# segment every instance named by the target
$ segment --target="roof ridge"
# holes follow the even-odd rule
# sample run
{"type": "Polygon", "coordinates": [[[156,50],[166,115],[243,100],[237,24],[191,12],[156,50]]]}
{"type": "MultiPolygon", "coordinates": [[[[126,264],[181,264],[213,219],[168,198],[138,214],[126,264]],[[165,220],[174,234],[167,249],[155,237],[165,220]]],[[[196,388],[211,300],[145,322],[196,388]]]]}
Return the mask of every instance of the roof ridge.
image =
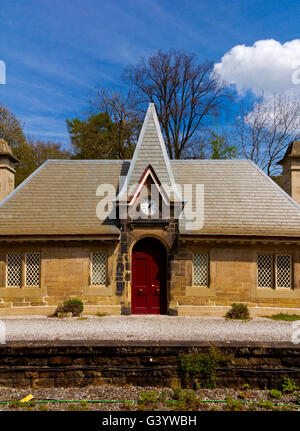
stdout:
{"type": "Polygon", "coordinates": [[[236,162],[240,163],[243,162],[247,162],[250,160],[244,159],[170,159],[170,162],[174,163],[175,162],[223,162],[221,163],[225,162],[227,163],[232,162],[236,163],[236,162]]]}
{"type": "MultiPolygon", "coordinates": [[[[98,162],[102,163],[107,162],[127,162],[131,163],[132,159],[47,159],[47,162],[98,162]]],[[[250,160],[244,159],[169,159],[170,163],[181,162],[215,162],[230,163],[228,162],[237,163],[247,162],[250,160]]]]}
{"type": "Polygon", "coordinates": [[[131,162],[131,159],[48,159],[47,162],[131,162]]]}

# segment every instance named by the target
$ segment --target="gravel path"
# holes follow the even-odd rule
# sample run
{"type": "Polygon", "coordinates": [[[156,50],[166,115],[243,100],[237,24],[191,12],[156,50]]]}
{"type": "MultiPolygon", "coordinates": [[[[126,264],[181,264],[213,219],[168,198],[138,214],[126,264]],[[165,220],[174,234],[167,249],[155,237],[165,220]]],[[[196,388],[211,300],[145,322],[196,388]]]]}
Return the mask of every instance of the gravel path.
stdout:
{"type": "Polygon", "coordinates": [[[229,321],[220,317],[181,317],[159,316],[112,316],[98,317],[94,316],[84,319],[80,318],[50,318],[42,317],[9,317],[0,319],[6,325],[6,341],[63,341],[67,340],[102,341],[112,340],[123,341],[165,341],[234,342],[291,342],[294,322],[276,321],[265,318],[256,318],[249,321],[229,321]]]}

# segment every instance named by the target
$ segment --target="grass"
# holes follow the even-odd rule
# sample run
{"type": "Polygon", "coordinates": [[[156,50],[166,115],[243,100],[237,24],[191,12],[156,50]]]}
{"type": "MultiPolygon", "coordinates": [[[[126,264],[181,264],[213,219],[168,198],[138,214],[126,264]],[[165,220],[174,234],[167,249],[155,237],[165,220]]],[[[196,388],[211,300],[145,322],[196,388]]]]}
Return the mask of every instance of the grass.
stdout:
{"type": "Polygon", "coordinates": [[[108,316],[108,313],[104,312],[103,313],[99,312],[95,314],[97,315],[95,316],[99,317],[103,317],[108,316]]]}
{"type": "Polygon", "coordinates": [[[294,314],[280,313],[269,316],[264,316],[273,320],[294,321],[300,320],[300,315],[294,314]]]}
{"type": "MultiPolygon", "coordinates": [[[[247,394],[236,391],[233,396],[226,396],[225,399],[212,395],[212,399],[202,398],[200,393],[195,390],[189,389],[185,389],[173,388],[173,393],[162,392],[153,390],[147,392],[139,393],[138,399],[134,400],[124,398],[115,404],[118,410],[143,410],[190,411],[198,410],[241,411],[246,411],[269,410],[273,411],[294,410],[299,411],[300,405],[298,388],[294,381],[286,377],[283,382],[283,393],[277,389],[272,389],[264,393],[269,399],[261,399],[259,395],[246,396],[247,394]]],[[[102,410],[101,404],[91,403],[86,400],[71,400],[59,405],[53,399],[53,403],[49,402],[40,404],[34,401],[25,402],[21,402],[17,400],[13,400],[7,403],[8,408],[25,411],[49,411],[58,409],[67,411],[79,411],[102,410]]],[[[109,399],[108,402],[113,402],[109,399]]]]}

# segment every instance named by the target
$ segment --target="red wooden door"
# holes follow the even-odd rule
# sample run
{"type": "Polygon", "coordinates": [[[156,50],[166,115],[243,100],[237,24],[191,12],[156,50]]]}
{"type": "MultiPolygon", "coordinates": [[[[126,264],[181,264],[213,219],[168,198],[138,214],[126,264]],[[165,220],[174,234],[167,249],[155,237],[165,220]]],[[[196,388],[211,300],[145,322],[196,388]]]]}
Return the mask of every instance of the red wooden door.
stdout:
{"type": "Polygon", "coordinates": [[[148,239],[146,240],[142,240],[134,246],[132,257],[132,314],[160,314],[165,313],[165,280],[166,266],[165,251],[161,243],[155,240],[148,239]]]}

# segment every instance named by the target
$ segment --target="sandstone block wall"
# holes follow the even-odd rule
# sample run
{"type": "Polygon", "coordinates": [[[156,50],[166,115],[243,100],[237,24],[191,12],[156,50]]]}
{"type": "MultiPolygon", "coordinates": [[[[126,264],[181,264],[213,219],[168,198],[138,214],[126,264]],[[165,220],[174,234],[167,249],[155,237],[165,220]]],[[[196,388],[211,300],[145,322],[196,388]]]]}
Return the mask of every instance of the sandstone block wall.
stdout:
{"type": "Polygon", "coordinates": [[[58,305],[71,298],[81,299],[84,303],[84,312],[94,314],[99,311],[111,314],[120,314],[120,308],[118,299],[114,294],[116,266],[116,250],[118,246],[115,242],[102,242],[80,242],[18,243],[2,245],[0,249],[0,315],[29,314],[42,314],[47,315],[52,313],[58,305]],[[26,252],[39,252],[41,256],[41,274],[39,287],[25,287],[24,282],[25,278],[23,265],[22,287],[6,287],[6,253],[20,253],[24,262],[26,252]],[[107,281],[105,286],[91,286],[90,273],[90,254],[93,250],[107,253],[107,281]]]}
{"type": "MultiPolygon", "coordinates": [[[[248,304],[252,316],[273,314],[279,310],[300,313],[300,251],[297,245],[247,243],[241,244],[229,243],[180,241],[174,240],[174,232],[166,230],[162,234],[158,228],[154,233],[156,238],[161,238],[168,251],[167,282],[168,313],[172,315],[216,315],[223,316],[233,302],[243,302],[248,304]],[[292,288],[271,289],[257,287],[257,254],[291,254],[293,259],[292,288]],[[193,286],[193,253],[209,253],[209,287],[193,286]]],[[[82,241],[26,243],[8,243],[0,245],[0,316],[8,315],[51,314],[60,303],[71,298],[80,298],[84,303],[84,313],[93,314],[100,312],[111,314],[131,314],[131,252],[133,245],[138,239],[150,235],[149,230],[123,230],[121,241],[82,241]],[[24,287],[24,274],[22,287],[6,287],[6,254],[15,252],[21,254],[24,261],[26,252],[41,252],[41,278],[39,287],[24,287]],[[90,254],[93,250],[107,253],[107,282],[105,286],[92,286],[90,278],[90,254]]]]}
{"type": "Polygon", "coordinates": [[[267,244],[252,244],[248,243],[240,244],[233,244],[191,242],[187,242],[181,245],[177,252],[172,256],[170,290],[171,301],[176,302],[179,314],[185,315],[223,315],[230,307],[233,302],[242,302],[247,303],[253,316],[259,315],[274,314],[277,308],[300,310],[300,259],[299,246],[295,245],[267,244]],[[292,254],[292,289],[285,288],[275,289],[257,287],[257,254],[292,254]],[[194,253],[209,253],[209,287],[193,286],[192,273],[192,261],[194,253]]]}

